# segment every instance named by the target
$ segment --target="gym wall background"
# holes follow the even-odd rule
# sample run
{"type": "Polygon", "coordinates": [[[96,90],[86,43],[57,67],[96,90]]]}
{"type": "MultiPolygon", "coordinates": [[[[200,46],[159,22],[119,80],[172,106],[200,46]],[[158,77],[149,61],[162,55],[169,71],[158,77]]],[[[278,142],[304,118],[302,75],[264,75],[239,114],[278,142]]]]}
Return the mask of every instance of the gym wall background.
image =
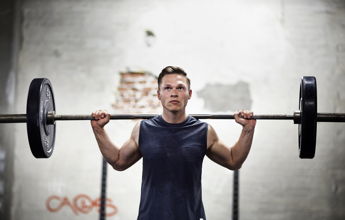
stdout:
{"type": "MultiPolygon", "coordinates": [[[[53,83],[58,114],[88,114],[97,109],[107,109],[110,113],[128,112],[115,104],[125,100],[119,99],[122,73],[137,72],[148,73],[148,81],[166,65],[179,65],[187,71],[192,81],[193,97],[189,104],[188,113],[227,113],[243,108],[249,108],[255,112],[290,113],[298,109],[299,78],[304,75],[316,75],[318,82],[318,108],[320,112],[345,112],[345,2],[341,0],[309,0],[289,1],[257,0],[253,1],[197,0],[184,1],[150,0],[143,1],[39,0],[6,1],[1,2],[0,61],[0,105],[1,113],[25,113],[28,84],[35,77],[48,77],[53,83]]],[[[316,157],[312,160],[299,160],[297,149],[297,126],[291,122],[269,121],[258,121],[252,150],[240,173],[240,218],[248,219],[345,219],[345,165],[343,161],[344,154],[345,128],[343,124],[322,124],[318,126],[317,147],[316,157]]],[[[0,124],[0,218],[12,220],[49,219],[97,219],[97,201],[100,191],[101,158],[88,121],[76,122],[58,122],[55,151],[52,157],[46,160],[35,160],[28,148],[25,124],[0,124]]],[[[123,220],[136,219],[139,204],[141,173],[141,161],[123,173],[109,169],[108,176],[109,219],[123,220]]],[[[217,220],[229,219],[231,214],[232,172],[214,164],[205,157],[203,175],[203,199],[208,219],[217,220]]],[[[232,121],[208,121],[213,125],[224,142],[231,144],[235,142],[241,127],[232,121]]],[[[135,121],[113,121],[106,127],[113,140],[120,144],[128,138],[135,121]]],[[[157,108],[147,105],[141,111],[148,113],[157,113],[157,108]]]]}

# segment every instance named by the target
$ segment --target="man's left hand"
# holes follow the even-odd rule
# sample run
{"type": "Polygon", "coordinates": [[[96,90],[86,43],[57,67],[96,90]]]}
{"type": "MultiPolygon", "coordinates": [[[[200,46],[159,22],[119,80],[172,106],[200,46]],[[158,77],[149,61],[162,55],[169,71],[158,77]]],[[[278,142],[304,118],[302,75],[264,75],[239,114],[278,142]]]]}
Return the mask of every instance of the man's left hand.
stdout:
{"type": "Polygon", "coordinates": [[[245,128],[251,130],[255,128],[256,123],[256,119],[253,119],[253,112],[245,110],[243,110],[234,114],[235,120],[236,122],[240,124],[245,128]]]}

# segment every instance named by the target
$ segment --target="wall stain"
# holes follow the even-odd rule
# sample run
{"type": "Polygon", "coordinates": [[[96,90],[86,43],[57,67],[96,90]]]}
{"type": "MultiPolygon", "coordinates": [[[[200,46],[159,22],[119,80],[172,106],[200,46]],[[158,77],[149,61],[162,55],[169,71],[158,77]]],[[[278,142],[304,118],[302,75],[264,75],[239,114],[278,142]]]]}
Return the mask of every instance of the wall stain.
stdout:
{"type": "Polygon", "coordinates": [[[252,104],[252,100],[250,91],[250,87],[248,83],[243,81],[240,81],[235,84],[223,84],[219,83],[211,84],[206,84],[204,88],[198,91],[197,90],[197,95],[204,100],[204,108],[211,111],[216,112],[232,111],[236,111],[246,109],[251,109],[252,104]]]}

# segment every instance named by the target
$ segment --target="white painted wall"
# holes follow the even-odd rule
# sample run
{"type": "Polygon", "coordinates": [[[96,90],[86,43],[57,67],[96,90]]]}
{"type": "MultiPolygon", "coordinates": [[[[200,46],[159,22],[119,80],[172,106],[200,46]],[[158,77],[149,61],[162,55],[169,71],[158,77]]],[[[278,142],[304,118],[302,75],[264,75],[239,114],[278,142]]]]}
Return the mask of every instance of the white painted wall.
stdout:
{"type": "MultiPolygon", "coordinates": [[[[177,65],[183,67],[189,74],[195,92],[187,110],[192,113],[211,112],[203,107],[203,100],[196,94],[208,83],[220,83],[230,85],[243,81],[249,84],[253,112],[261,113],[283,113],[292,114],[298,107],[299,83],[302,75],[315,75],[318,80],[318,107],[321,112],[345,112],[344,93],[345,66],[343,61],[345,56],[345,12],[344,3],[340,1],[283,1],[258,0],[254,1],[220,0],[163,1],[159,0],[136,1],[132,0],[122,1],[53,1],[31,0],[23,2],[23,41],[20,55],[17,88],[18,100],[16,109],[20,113],[24,112],[28,87],[33,77],[47,77],[53,82],[58,114],[88,114],[97,109],[108,109],[111,113],[120,72],[127,70],[143,70],[158,74],[165,65],[177,65]],[[156,36],[151,46],[146,45],[145,30],[152,30],[156,36]]],[[[259,121],[257,126],[253,148],[241,172],[241,219],[340,219],[345,217],[344,200],[345,165],[341,160],[345,153],[344,143],[345,135],[344,124],[323,124],[318,127],[317,152],[314,160],[298,160],[297,141],[297,126],[289,122],[269,122],[259,121]]],[[[12,212],[15,220],[60,219],[96,219],[98,214],[96,208],[85,214],[75,214],[67,204],[59,212],[49,212],[46,206],[47,199],[53,195],[66,198],[71,202],[78,194],[85,194],[94,199],[99,197],[100,185],[101,157],[88,122],[57,122],[57,133],[54,155],[48,160],[35,160],[29,150],[25,124],[16,124],[15,171],[12,212]]],[[[205,158],[203,174],[203,198],[208,219],[215,220],[230,219],[231,207],[232,172],[214,164],[205,158]]],[[[108,196],[118,208],[118,214],[108,219],[127,220],[136,218],[139,204],[141,176],[141,160],[135,165],[123,173],[109,169],[108,180],[108,196]]],[[[237,141],[241,127],[232,121],[208,121],[213,125],[224,142],[230,145],[237,141]]],[[[135,122],[122,121],[113,121],[106,127],[113,141],[121,145],[128,137],[135,122]]]]}

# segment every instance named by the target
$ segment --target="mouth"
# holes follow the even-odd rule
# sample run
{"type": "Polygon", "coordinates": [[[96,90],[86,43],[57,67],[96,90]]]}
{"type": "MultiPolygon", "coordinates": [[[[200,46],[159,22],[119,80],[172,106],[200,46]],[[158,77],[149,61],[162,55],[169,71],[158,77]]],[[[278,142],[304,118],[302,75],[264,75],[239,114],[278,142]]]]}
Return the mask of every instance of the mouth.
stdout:
{"type": "Polygon", "coordinates": [[[179,104],[180,102],[176,100],[171,100],[173,101],[169,101],[169,103],[174,104],[179,104]]]}

